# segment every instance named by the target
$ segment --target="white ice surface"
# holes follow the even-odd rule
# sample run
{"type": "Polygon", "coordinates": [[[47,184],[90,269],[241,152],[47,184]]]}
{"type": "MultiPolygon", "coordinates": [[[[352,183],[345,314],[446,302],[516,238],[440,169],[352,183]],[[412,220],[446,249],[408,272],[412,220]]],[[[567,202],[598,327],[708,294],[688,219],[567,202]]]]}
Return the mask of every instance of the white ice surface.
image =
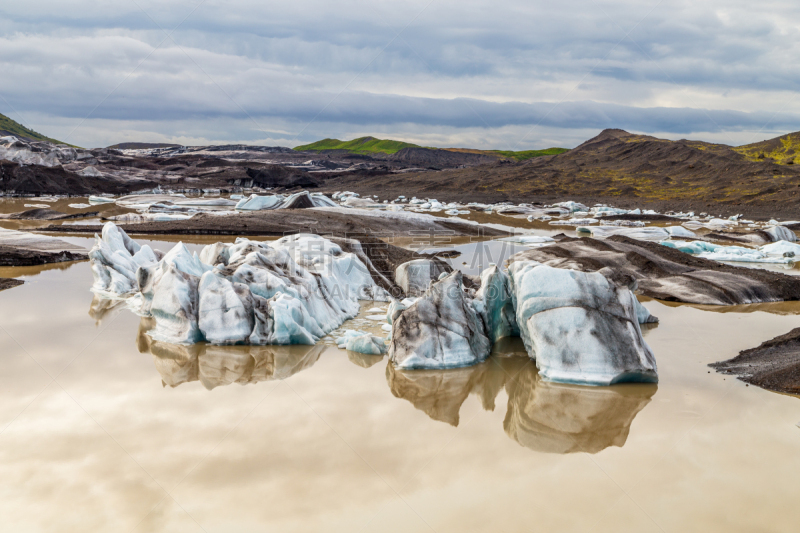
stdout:
{"type": "Polygon", "coordinates": [[[636,298],[628,288],[614,286],[603,274],[595,272],[590,273],[554,268],[531,261],[515,261],[509,268],[514,303],[521,336],[530,356],[534,358],[541,374],[546,380],[589,385],[608,385],[618,382],[634,381],[657,382],[655,357],[642,338],[637,315],[636,298]]]}

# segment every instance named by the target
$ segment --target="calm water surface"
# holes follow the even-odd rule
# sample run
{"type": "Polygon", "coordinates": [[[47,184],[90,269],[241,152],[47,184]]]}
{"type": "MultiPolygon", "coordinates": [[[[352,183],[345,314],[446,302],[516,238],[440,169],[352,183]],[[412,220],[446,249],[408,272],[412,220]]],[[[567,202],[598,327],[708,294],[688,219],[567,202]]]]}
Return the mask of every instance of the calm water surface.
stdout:
{"type": "MultiPolygon", "coordinates": [[[[0,295],[0,531],[323,532],[714,531],[796,531],[800,515],[800,401],[794,397],[771,393],[715,373],[705,366],[799,326],[800,304],[785,303],[722,309],[644,301],[662,323],[644,332],[658,359],[660,384],[590,388],[542,383],[518,340],[503,342],[484,365],[449,371],[403,372],[392,369],[385,358],[349,353],[323,343],[315,347],[176,347],[148,340],[148,322],[109,302],[93,301],[89,263],[23,269],[0,269],[0,276],[20,276],[29,283],[0,295]]],[[[353,326],[378,330],[379,324],[365,320],[370,303],[353,326]]],[[[164,251],[172,244],[149,242],[164,251]]]]}

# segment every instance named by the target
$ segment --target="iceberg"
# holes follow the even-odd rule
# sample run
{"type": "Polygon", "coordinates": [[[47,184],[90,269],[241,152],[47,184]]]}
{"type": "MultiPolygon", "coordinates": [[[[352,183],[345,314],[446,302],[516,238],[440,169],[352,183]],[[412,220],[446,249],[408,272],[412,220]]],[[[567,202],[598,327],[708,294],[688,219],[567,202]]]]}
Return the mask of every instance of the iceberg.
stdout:
{"type": "Polygon", "coordinates": [[[148,245],[140,246],[134,241],[121,229],[110,222],[104,225],[100,236],[95,235],[96,241],[89,254],[94,280],[92,290],[97,293],[115,296],[127,295],[138,290],[137,279],[137,272],[140,267],[151,267],[157,263],[156,255],[148,245]]]}
{"type": "Polygon", "coordinates": [[[693,232],[681,226],[670,226],[665,228],[669,234],[671,238],[683,238],[681,239],[690,238],[697,238],[697,235],[693,232]]]}
{"type": "Polygon", "coordinates": [[[772,238],[773,242],[781,241],[796,242],[797,238],[796,234],[791,230],[781,225],[775,225],[765,229],[765,231],[772,238]]]}
{"type": "Polygon", "coordinates": [[[484,325],[464,291],[461,271],[454,271],[441,280],[432,284],[426,293],[394,319],[389,350],[390,361],[399,369],[435,369],[454,368],[473,365],[483,361],[490,355],[491,343],[484,333],[484,325]]]}
{"type": "Polygon", "coordinates": [[[216,345],[241,344],[314,344],[323,336],[358,314],[360,307],[358,300],[389,300],[388,293],[374,282],[368,269],[356,254],[343,251],[339,244],[315,235],[294,235],[269,244],[241,239],[232,244],[218,243],[204,247],[199,256],[179,243],[159,259],[149,247],[139,245],[113,224],[108,222],[90,254],[95,283],[92,290],[107,297],[128,299],[130,308],[142,316],[155,319],[151,336],[160,341],[181,344],[191,344],[203,341],[216,345]]]}
{"type": "Polygon", "coordinates": [[[642,337],[637,315],[636,298],[629,288],[614,285],[604,275],[550,267],[529,259],[512,262],[509,268],[514,305],[522,339],[530,356],[534,358],[543,378],[551,381],[589,385],[608,385],[621,382],[657,382],[656,359],[642,337]]]}
{"type": "Polygon", "coordinates": [[[369,355],[385,355],[387,348],[383,339],[374,335],[360,331],[352,330],[346,330],[342,336],[336,339],[337,346],[341,349],[345,349],[354,352],[369,355]]]}
{"type": "Polygon", "coordinates": [[[794,257],[800,249],[800,245],[796,245],[783,241],[763,246],[757,249],[737,246],[726,246],[718,245],[704,241],[662,241],[662,245],[706,259],[722,262],[735,262],[781,264],[789,264],[794,262],[794,257]]]}
{"type": "Polygon", "coordinates": [[[607,238],[616,235],[626,236],[632,239],[650,241],[661,241],[669,238],[670,234],[665,228],[659,227],[629,227],[607,226],[579,227],[575,230],[579,233],[589,233],[593,237],[601,239],[607,238]]]}
{"type": "Polygon", "coordinates": [[[235,206],[235,210],[240,211],[255,211],[260,210],[275,209],[284,201],[284,197],[281,195],[261,196],[254,194],[246,198],[240,199],[235,206]]]}

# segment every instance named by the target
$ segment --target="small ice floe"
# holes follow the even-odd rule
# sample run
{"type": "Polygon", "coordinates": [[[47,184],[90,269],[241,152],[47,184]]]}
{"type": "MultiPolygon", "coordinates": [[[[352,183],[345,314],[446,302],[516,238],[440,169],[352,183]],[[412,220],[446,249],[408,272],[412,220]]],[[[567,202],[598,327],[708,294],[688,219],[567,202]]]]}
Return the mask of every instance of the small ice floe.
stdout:
{"type": "Polygon", "coordinates": [[[80,203],[76,203],[74,204],[68,204],[68,207],[75,209],[83,209],[87,208],[92,207],[90,204],[80,203]]]}
{"type": "Polygon", "coordinates": [[[88,196],[88,202],[92,205],[96,205],[108,203],[114,203],[115,201],[113,197],[97,196],[88,196]]]}
{"type": "Polygon", "coordinates": [[[24,204],[24,207],[27,208],[46,209],[50,208],[50,204],[24,204]]]}
{"type": "Polygon", "coordinates": [[[338,348],[369,355],[382,355],[386,353],[387,347],[383,339],[374,335],[364,332],[356,330],[346,330],[342,336],[335,339],[338,348]]]}
{"type": "Polygon", "coordinates": [[[239,238],[234,244],[217,243],[205,247],[199,255],[190,253],[181,242],[161,258],[148,247],[139,245],[109,221],[89,254],[94,278],[93,290],[98,294],[114,298],[127,298],[131,309],[143,316],[153,316],[156,327],[148,334],[155,340],[188,345],[204,341],[214,344],[313,344],[347,320],[356,317],[360,308],[359,300],[390,300],[387,292],[376,285],[367,268],[355,254],[344,252],[338,244],[318,236],[303,234],[293,235],[268,244],[239,238]]]}
{"type": "Polygon", "coordinates": [[[797,237],[795,233],[789,229],[781,225],[774,225],[763,229],[772,238],[773,242],[782,241],[797,242],[797,237]]]}
{"type": "Polygon", "coordinates": [[[616,235],[626,236],[636,240],[655,241],[660,241],[669,238],[670,234],[665,228],[659,227],[651,227],[631,228],[605,225],[599,226],[586,227],[582,226],[577,228],[577,233],[589,233],[593,237],[601,239],[607,238],[616,235]]]}
{"type": "Polygon", "coordinates": [[[261,196],[254,194],[245,198],[240,198],[234,209],[238,211],[254,211],[272,209],[276,208],[285,200],[285,196],[279,195],[261,196]]]}
{"type": "Polygon", "coordinates": [[[795,260],[795,256],[800,254],[800,245],[785,241],[781,241],[756,248],[751,248],[736,246],[723,246],[704,241],[665,241],[660,244],[706,259],[724,262],[769,263],[774,264],[792,264],[795,260]]]}
{"type": "Polygon", "coordinates": [[[553,205],[557,207],[562,207],[566,209],[571,213],[580,212],[588,212],[589,208],[583,204],[573,201],[567,201],[554,204],[553,205]]]}
{"type": "Polygon", "coordinates": [[[599,223],[599,220],[594,218],[573,218],[566,220],[560,220],[550,221],[548,225],[560,226],[558,225],[573,226],[579,226],[599,223]]]}
{"type": "Polygon", "coordinates": [[[360,198],[351,196],[346,198],[341,204],[348,207],[371,208],[377,208],[382,207],[382,204],[375,200],[368,198],[360,198]]]}
{"type": "Polygon", "coordinates": [[[530,246],[542,246],[550,244],[556,241],[552,237],[531,235],[517,235],[509,237],[505,237],[497,240],[501,241],[530,246]]]}
{"type": "Polygon", "coordinates": [[[637,301],[630,289],[615,285],[599,272],[589,273],[549,267],[537,261],[514,261],[509,268],[516,319],[523,341],[530,356],[534,357],[541,376],[547,380],[588,385],[608,385],[621,382],[657,382],[656,358],[643,339],[639,325],[637,301]]]}
{"type": "Polygon", "coordinates": [[[681,226],[670,226],[665,228],[672,238],[679,238],[683,239],[690,238],[697,238],[697,235],[693,232],[681,226]]]}
{"type": "Polygon", "coordinates": [[[596,206],[591,208],[590,212],[597,215],[608,216],[616,215],[633,214],[641,214],[639,213],[630,213],[628,210],[606,206],[596,206]]]}
{"type": "Polygon", "coordinates": [[[148,213],[144,214],[126,213],[126,214],[111,216],[104,219],[116,222],[129,223],[162,222],[191,219],[193,215],[189,214],[183,214],[177,213],[173,214],[165,213],[148,213]]]}
{"type": "Polygon", "coordinates": [[[702,229],[706,229],[712,231],[725,231],[737,226],[738,222],[734,221],[716,218],[712,218],[705,222],[695,221],[687,221],[681,224],[682,226],[690,230],[695,231],[702,229]]]}

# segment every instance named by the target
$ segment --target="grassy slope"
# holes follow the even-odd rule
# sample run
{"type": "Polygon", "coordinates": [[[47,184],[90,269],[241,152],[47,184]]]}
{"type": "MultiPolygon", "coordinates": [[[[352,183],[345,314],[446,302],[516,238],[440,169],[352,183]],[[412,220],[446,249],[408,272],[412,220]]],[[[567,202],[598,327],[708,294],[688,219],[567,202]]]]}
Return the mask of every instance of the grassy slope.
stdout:
{"type": "MultiPolygon", "coordinates": [[[[352,153],[362,154],[379,153],[393,154],[405,148],[412,147],[421,147],[417,145],[400,141],[378,139],[371,137],[364,137],[349,141],[341,141],[337,139],[326,139],[309,144],[295,147],[295,150],[304,151],[345,150],[352,153]]],[[[445,148],[444,150],[456,152],[470,153],[495,156],[499,158],[506,158],[518,161],[524,161],[536,157],[548,155],[556,155],[569,150],[562,148],[551,148],[543,150],[512,151],[494,150],[484,150],[457,148],[445,148]]]]}
{"type": "Polygon", "coordinates": [[[771,158],[775,163],[787,165],[794,164],[800,148],[800,133],[791,133],[781,137],[743,146],[733,148],[733,150],[741,154],[751,161],[762,161],[767,158],[771,158]]]}
{"type": "Polygon", "coordinates": [[[379,153],[393,154],[405,148],[420,146],[400,141],[378,139],[371,137],[363,137],[350,141],[341,141],[337,139],[326,139],[309,144],[295,147],[294,149],[300,151],[345,150],[352,153],[362,154],[379,153]]]}
{"type": "Polygon", "coordinates": [[[50,142],[56,144],[65,144],[60,141],[49,138],[34,131],[1,114],[0,115],[0,130],[7,131],[14,134],[30,139],[50,142]]]}

